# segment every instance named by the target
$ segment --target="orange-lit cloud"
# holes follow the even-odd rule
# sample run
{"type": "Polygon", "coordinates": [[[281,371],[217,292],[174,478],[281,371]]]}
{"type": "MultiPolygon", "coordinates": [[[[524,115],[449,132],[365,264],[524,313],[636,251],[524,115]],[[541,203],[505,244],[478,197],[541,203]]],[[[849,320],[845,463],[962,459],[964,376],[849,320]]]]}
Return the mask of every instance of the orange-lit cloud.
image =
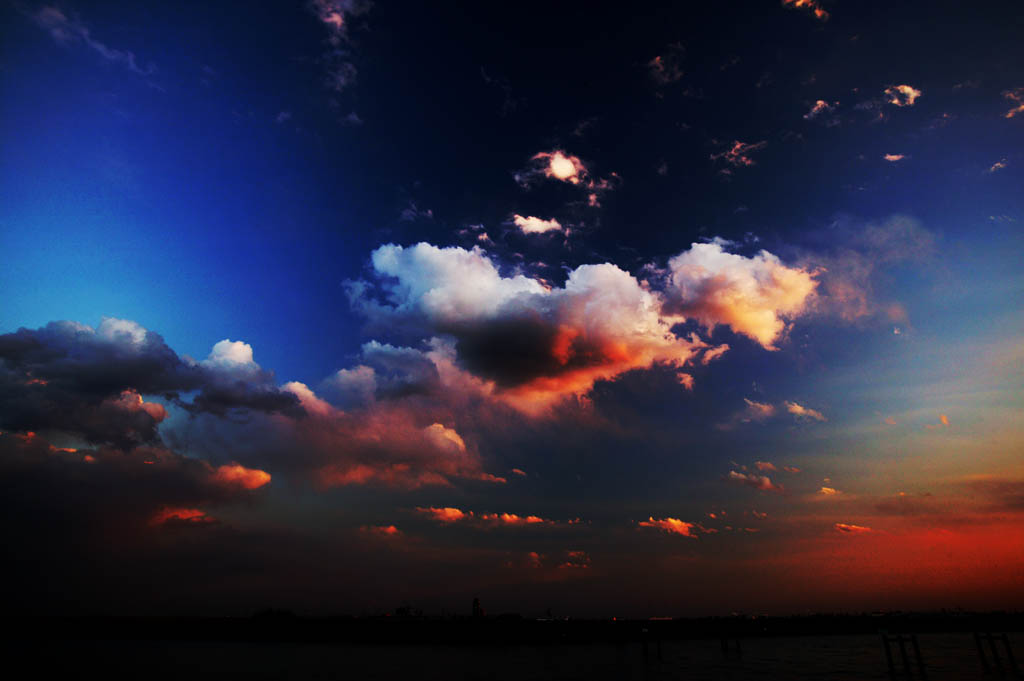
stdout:
{"type": "Polygon", "coordinates": [[[513,222],[524,234],[540,234],[553,231],[562,231],[562,225],[554,218],[546,220],[536,217],[513,214],[513,222]]]}
{"type": "Polygon", "coordinates": [[[718,240],[709,243],[694,243],[689,250],[671,259],[668,264],[669,300],[687,316],[696,318],[709,328],[725,324],[738,333],[748,336],[769,350],[777,350],[776,344],[788,327],[787,322],[803,313],[818,284],[812,271],[785,266],[776,255],[763,251],[751,258],[725,252],[722,241],[718,240]]]}
{"type": "Polygon", "coordinates": [[[838,102],[831,104],[823,100],[817,100],[810,110],[802,117],[807,120],[812,120],[824,113],[831,113],[834,109],[838,102]]]}
{"type": "Polygon", "coordinates": [[[892,162],[897,162],[902,160],[907,157],[902,154],[896,154],[886,153],[883,157],[885,161],[892,162]]]}
{"type": "MultiPolygon", "coordinates": [[[[1007,160],[1004,158],[992,164],[992,165],[987,172],[992,173],[996,172],[1007,167],[1007,160]]],[[[1024,104],[1021,105],[1024,106],[1024,104]]]]}
{"type": "Polygon", "coordinates": [[[699,525],[683,521],[679,519],[668,517],[660,519],[656,519],[649,517],[648,521],[641,521],[637,524],[641,527],[646,527],[658,529],[671,534],[676,534],[691,538],[697,538],[698,533],[701,529],[699,525]]]}
{"type": "Polygon", "coordinates": [[[214,478],[218,483],[230,486],[236,485],[248,490],[257,489],[271,482],[271,475],[263,470],[247,468],[237,463],[217,467],[214,478]]]}
{"type": "Polygon", "coordinates": [[[789,401],[784,401],[785,409],[798,420],[812,420],[820,422],[827,421],[826,417],[819,411],[803,406],[795,402],[789,401]]]}
{"type": "Polygon", "coordinates": [[[514,474],[522,477],[526,477],[527,473],[524,471],[518,468],[514,468],[510,471],[514,474]]]}
{"type": "Polygon", "coordinates": [[[781,484],[773,483],[771,479],[767,476],[747,473],[742,473],[734,470],[729,472],[724,479],[728,482],[749,486],[760,491],[765,491],[782,492],[784,488],[781,484]]]}
{"type": "Polygon", "coordinates": [[[436,521],[444,523],[449,523],[459,521],[472,516],[472,511],[468,514],[457,508],[451,507],[417,507],[416,511],[429,516],[436,521]]]}
{"type": "Polygon", "coordinates": [[[782,6],[799,9],[804,9],[812,13],[820,21],[827,21],[830,15],[821,5],[819,0],[782,0],[782,6]]]}
{"type": "Polygon", "coordinates": [[[748,154],[757,151],[763,148],[767,145],[767,141],[762,141],[754,143],[746,143],[736,140],[724,151],[710,155],[710,160],[722,160],[731,166],[736,167],[746,167],[755,165],[755,161],[748,154]]]}
{"type": "Polygon", "coordinates": [[[887,98],[887,102],[898,107],[904,107],[913,106],[917,100],[922,94],[920,90],[908,85],[902,84],[887,87],[884,92],[887,98]]]}
{"type": "MultiPolygon", "coordinates": [[[[416,424],[422,418],[419,412],[400,403],[370,403],[357,411],[349,412],[334,408],[302,383],[293,382],[283,385],[284,390],[296,395],[307,416],[299,419],[281,416],[275,422],[285,443],[303,453],[302,457],[293,457],[292,464],[311,470],[315,482],[324,487],[369,484],[409,489],[430,485],[450,486],[453,479],[476,480],[491,483],[505,483],[507,479],[484,472],[479,452],[469,446],[458,431],[440,422],[421,427],[416,424]]],[[[407,356],[418,361],[427,362],[417,351],[411,351],[407,356]]],[[[387,348],[393,352],[401,349],[378,345],[378,349],[387,348]]]]}
{"type": "Polygon", "coordinates": [[[554,288],[521,274],[503,278],[492,260],[481,251],[438,247],[423,243],[410,248],[387,244],[374,251],[373,264],[379,273],[397,279],[397,284],[384,283],[393,304],[387,308],[364,300],[365,312],[382,320],[404,317],[422,320],[428,333],[450,334],[456,339],[451,376],[460,371],[481,382],[477,388],[486,395],[528,413],[539,413],[568,396],[585,394],[597,380],[612,379],[629,370],[661,364],[681,368],[707,345],[694,338],[678,338],[671,330],[683,317],[664,314],[662,298],[628,273],[611,264],[581,265],[571,272],[562,288],[554,288]],[[515,354],[509,354],[509,338],[516,338],[515,354]]]}
{"type": "Polygon", "coordinates": [[[766,420],[774,415],[776,410],[773,405],[743,398],[747,406],[744,419],[746,421],[762,421],[766,420]]]}
{"type": "Polygon", "coordinates": [[[208,525],[216,522],[216,520],[206,514],[206,512],[199,509],[189,508],[163,507],[151,516],[149,523],[153,525],[177,524],[184,525],[208,525]]]}
{"type": "Polygon", "coordinates": [[[394,525],[380,526],[371,526],[367,525],[360,528],[361,531],[370,535],[385,538],[398,538],[403,536],[403,532],[394,525]]]}
{"type": "Polygon", "coordinates": [[[792,474],[796,474],[801,472],[801,469],[796,467],[790,466],[783,466],[783,470],[787,472],[792,474]]]}
{"type": "Polygon", "coordinates": [[[870,533],[874,531],[872,528],[853,524],[841,523],[835,523],[833,526],[834,531],[841,534],[846,534],[853,535],[870,533]]]}
{"type": "Polygon", "coordinates": [[[587,168],[577,156],[567,154],[560,150],[556,150],[552,152],[539,152],[531,158],[535,161],[540,161],[545,164],[542,171],[546,177],[573,184],[580,184],[587,175],[587,168]]]}
{"type": "Polygon", "coordinates": [[[588,553],[581,550],[570,550],[565,552],[565,559],[558,567],[561,569],[590,569],[592,561],[588,553]]]}
{"type": "MultiPolygon", "coordinates": [[[[466,511],[452,507],[416,507],[416,511],[442,524],[465,523],[480,528],[492,528],[506,526],[551,526],[558,525],[555,521],[531,514],[523,515],[512,513],[493,513],[466,511]]],[[[567,524],[576,524],[571,521],[567,524]]]]}
{"type": "Polygon", "coordinates": [[[754,467],[761,471],[777,471],[778,469],[773,463],[769,462],[759,461],[754,462],[754,467]]]}
{"type": "Polygon", "coordinates": [[[1003,91],[1003,96],[1015,105],[1004,114],[1005,118],[1012,118],[1019,114],[1024,113],[1024,87],[1003,91]]]}
{"type": "Polygon", "coordinates": [[[841,492],[833,487],[824,486],[819,489],[819,494],[826,496],[837,496],[841,494],[841,492]]]}

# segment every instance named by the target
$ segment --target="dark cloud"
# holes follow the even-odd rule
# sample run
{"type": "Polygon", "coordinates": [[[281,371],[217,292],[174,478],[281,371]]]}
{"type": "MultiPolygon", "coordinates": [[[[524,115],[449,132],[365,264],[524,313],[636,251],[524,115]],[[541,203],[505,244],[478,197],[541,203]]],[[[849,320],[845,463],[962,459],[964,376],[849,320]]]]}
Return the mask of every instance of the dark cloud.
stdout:
{"type": "Polygon", "coordinates": [[[157,426],[167,414],[162,405],[144,401],[143,396],[157,395],[194,413],[208,412],[220,415],[241,411],[286,412],[301,415],[296,397],[275,387],[272,373],[263,371],[256,365],[228,365],[214,356],[202,364],[178,356],[159,335],[131,321],[105,318],[96,329],[71,321],[53,322],[37,330],[23,329],[0,336],[0,429],[19,431],[54,431],[77,437],[91,444],[109,444],[122,448],[158,442],[157,426]],[[190,402],[182,396],[198,391],[190,402]]]}

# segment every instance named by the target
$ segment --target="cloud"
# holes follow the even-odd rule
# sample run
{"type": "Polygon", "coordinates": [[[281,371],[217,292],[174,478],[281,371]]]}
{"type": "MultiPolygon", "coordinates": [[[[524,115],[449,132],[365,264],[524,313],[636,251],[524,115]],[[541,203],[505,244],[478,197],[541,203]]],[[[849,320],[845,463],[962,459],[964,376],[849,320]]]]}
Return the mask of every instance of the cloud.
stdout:
{"type": "Polygon", "coordinates": [[[888,153],[883,156],[884,160],[891,162],[897,162],[902,160],[907,157],[902,154],[892,154],[888,153]]]}
{"type": "Polygon", "coordinates": [[[808,421],[812,420],[820,422],[828,421],[820,411],[805,407],[797,403],[789,401],[784,401],[785,409],[798,420],[808,421]]]}
{"type": "Polygon", "coordinates": [[[806,269],[786,266],[774,255],[764,250],[751,258],[725,252],[723,246],[726,242],[718,240],[709,243],[693,243],[690,249],[672,258],[668,264],[668,283],[666,294],[674,309],[701,322],[711,330],[718,325],[727,325],[736,332],[748,336],[768,350],[777,350],[776,343],[788,329],[788,321],[803,314],[818,285],[815,273],[806,269]]]}
{"type": "Polygon", "coordinates": [[[748,155],[767,146],[767,141],[762,141],[754,143],[744,143],[736,140],[725,150],[715,154],[710,155],[710,160],[721,160],[733,167],[747,167],[755,165],[755,161],[748,155]]]}
{"type": "Polygon", "coordinates": [[[746,405],[746,409],[741,419],[744,422],[755,421],[762,422],[774,416],[776,412],[776,408],[772,404],[758,402],[747,398],[743,398],[746,405]]]}
{"type": "Polygon", "coordinates": [[[531,514],[523,515],[512,513],[493,513],[466,511],[450,507],[417,507],[415,510],[437,522],[444,524],[461,523],[484,529],[491,529],[499,527],[522,526],[551,526],[558,525],[555,521],[531,514]]]}
{"type": "Polygon", "coordinates": [[[206,512],[199,509],[163,507],[152,515],[149,521],[151,525],[172,525],[195,526],[203,526],[213,524],[217,522],[214,518],[206,514],[206,512]]]}
{"type": "Polygon", "coordinates": [[[647,64],[647,69],[651,78],[659,85],[666,85],[680,80],[684,74],[681,64],[684,53],[684,47],[677,42],[668,46],[663,54],[655,56],[647,64]]]}
{"type": "Polygon", "coordinates": [[[660,519],[654,519],[652,515],[647,521],[641,521],[637,524],[641,527],[646,527],[658,529],[671,534],[677,534],[686,537],[693,538],[697,538],[699,532],[703,531],[703,528],[698,524],[686,522],[676,518],[668,517],[660,519]]]}
{"type": "Polygon", "coordinates": [[[1004,114],[1004,118],[1012,118],[1019,114],[1024,113],[1024,88],[1016,88],[1007,90],[1002,93],[1003,97],[1015,104],[1013,107],[1004,114]]]}
{"type": "Polygon", "coordinates": [[[568,569],[572,570],[589,569],[592,563],[591,558],[587,552],[580,550],[570,550],[565,552],[565,556],[563,562],[558,565],[558,569],[568,569]]]}
{"type": "Polygon", "coordinates": [[[834,531],[840,534],[854,535],[870,533],[874,531],[872,528],[853,524],[839,523],[835,523],[833,526],[834,531]]]}
{"type": "Polygon", "coordinates": [[[554,218],[546,220],[536,217],[525,217],[518,214],[513,214],[513,222],[524,234],[539,234],[554,231],[562,231],[562,225],[554,218]]]}
{"type": "Polygon", "coordinates": [[[900,107],[906,107],[913,106],[921,95],[921,91],[911,86],[903,84],[904,85],[895,85],[887,87],[884,91],[887,103],[900,107]]]}
{"type": "Polygon", "coordinates": [[[62,46],[71,45],[84,45],[109,62],[119,64],[140,75],[147,76],[155,72],[155,67],[151,64],[144,68],[139,66],[133,53],[129,51],[114,49],[92,37],[90,30],[82,21],[68,17],[61,9],[51,6],[44,6],[32,14],[32,19],[42,28],[48,32],[55,42],[62,46]]]}
{"type": "Polygon", "coordinates": [[[606,178],[597,178],[591,175],[587,167],[579,157],[567,153],[560,149],[544,152],[540,152],[531,157],[531,165],[526,169],[517,172],[514,176],[517,183],[525,189],[530,187],[540,178],[552,179],[576,186],[585,191],[588,205],[592,207],[600,207],[600,199],[603,194],[615,188],[621,182],[619,177],[615,172],[606,178]]]}
{"type": "Polygon", "coordinates": [[[773,483],[768,476],[730,471],[724,479],[727,482],[749,486],[760,491],[765,491],[782,492],[784,488],[781,484],[773,483]]]}
{"type": "Polygon", "coordinates": [[[819,285],[813,303],[813,310],[821,314],[833,315],[849,323],[860,323],[874,318],[887,322],[907,323],[904,307],[892,301],[879,300],[875,291],[876,281],[890,268],[905,263],[925,263],[936,253],[936,237],[917,220],[906,215],[894,215],[881,222],[862,222],[845,218],[839,219],[815,238],[827,247],[802,258],[802,267],[814,271],[819,285]]]}
{"type": "Polygon", "coordinates": [[[950,420],[946,414],[939,414],[939,423],[935,424],[926,424],[926,429],[950,428],[950,420]]]}
{"type": "Polygon", "coordinates": [[[356,81],[357,74],[356,66],[348,60],[349,52],[341,47],[349,41],[348,28],[352,18],[365,14],[373,7],[369,0],[313,0],[310,7],[328,33],[328,42],[331,48],[323,57],[328,66],[326,82],[329,87],[337,92],[341,92],[356,81]]]}
{"type": "Polygon", "coordinates": [[[353,411],[343,411],[330,405],[302,383],[290,382],[282,388],[295,395],[305,413],[302,419],[283,414],[264,423],[265,432],[251,434],[260,438],[262,446],[277,452],[274,462],[311,477],[320,486],[374,485],[404,489],[413,489],[425,486],[450,486],[453,480],[472,480],[490,483],[505,483],[506,479],[483,472],[481,456],[455,429],[438,422],[419,425],[426,415],[412,406],[399,401],[375,402],[353,411]]]}
{"type": "Polygon", "coordinates": [[[376,249],[371,259],[379,277],[379,297],[373,298],[373,286],[364,282],[351,289],[355,306],[382,323],[410,322],[420,325],[423,334],[453,337],[457,366],[485,384],[481,387],[495,398],[522,410],[536,412],[565,397],[585,394],[597,380],[610,380],[630,370],[661,364],[680,368],[707,346],[698,340],[677,337],[671,329],[682,317],[662,314],[662,297],[641,284],[635,277],[611,264],[583,265],[570,272],[563,287],[554,288],[521,274],[502,276],[494,262],[479,249],[443,248],[423,243],[407,248],[391,244],[376,249]]]}
{"type": "Polygon", "coordinates": [[[221,485],[230,486],[236,485],[247,490],[254,490],[270,483],[271,475],[263,470],[248,468],[236,463],[219,466],[214,473],[214,480],[221,485]]]}
{"type": "Polygon", "coordinates": [[[403,537],[404,533],[394,525],[376,526],[367,525],[360,527],[360,531],[369,535],[387,539],[395,539],[403,537]]]}
{"type": "MultiPolygon", "coordinates": [[[[456,522],[468,517],[466,513],[457,508],[451,507],[417,507],[416,511],[429,516],[434,520],[439,522],[446,523],[456,522]]],[[[468,514],[471,516],[472,512],[468,514]]]]}
{"type": "Polygon", "coordinates": [[[824,486],[820,488],[818,493],[825,496],[837,496],[843,494],[838,490],[831,487],[824,486]]]}
{"type": "Polygon", "coordinates": [[[838,102],[831,104],[823,100],[818,99],[814,104],[810,110],[802,117],[806,120],[812,120],[823,114],[831,113],[838,104],[838,102]]]}
{"type": "Polygon", "coordinates": [[[410,202],[407,207],[402,210],[399,218],[401,221],[410,222],[421,219],[428,220],[432,220],[434,216],[432,209],[422,209],[414,202],[410,202]]]}
{"type": "Polygon", "coordinates": [[[804,9],[810,12],[819,20],[823,22],[828,20],[830,15],[821,5],[818,0],[782,0],[782,6],[797,9],[804,9]]]}
{"type": "Polygon", "coordinates": [[[992,173],[1003,169],[1007,167],[1007,161],[1005,158],[993,163],[990,167],[987,172],[992,173]]]}
{"type": "Polygon", "coordinates": [[[753,464],[755,468],[760,471],[777,471],[778,469],[772,462],[757,461],[753,464]]]}

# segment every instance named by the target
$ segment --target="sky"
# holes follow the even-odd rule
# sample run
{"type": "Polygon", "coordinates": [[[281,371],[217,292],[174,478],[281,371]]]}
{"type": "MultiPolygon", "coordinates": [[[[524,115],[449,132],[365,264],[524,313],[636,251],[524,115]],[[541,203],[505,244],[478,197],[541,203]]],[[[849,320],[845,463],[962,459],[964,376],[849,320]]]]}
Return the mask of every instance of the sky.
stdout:
{"type": "Polygon", "coordinates": [[[474,596],[490,614],[645,617],[961,608],[1024,608],[1024,52],[1018,3],[763,0],[727,3],[413,3],[359,0],[260,3],[0,2],[0,535],[15,610],[33,614],[247,614],[270,607],[308,614],[381,614],[405,604],[432,613],[468,613],[474,596]]]}

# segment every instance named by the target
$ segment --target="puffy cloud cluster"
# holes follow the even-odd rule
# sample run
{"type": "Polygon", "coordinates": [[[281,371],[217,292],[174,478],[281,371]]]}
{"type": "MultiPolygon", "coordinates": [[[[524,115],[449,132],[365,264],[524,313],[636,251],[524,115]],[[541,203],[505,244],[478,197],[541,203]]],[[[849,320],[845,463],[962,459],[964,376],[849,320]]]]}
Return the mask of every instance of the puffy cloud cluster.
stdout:
{"type": "MultiPolygon", "coordinates": [[[[500,527],[527,526],[553,526],[561,523],[535,515],[520,515],[512,513],[479,513],[472,511],[465,511],[452,507],[417,507],[415,511],[433,520],[442,524],[464,523],[479,528],[490,529],[500,527]]],[[[574,524],[578,521],[570,521],[565,524],[574,524]]]]}
{"type": "Polygon", "coordinates": [[[429,415],[401,402],[372,402],[364,407],[350,411],[338,409],[318,396],[307,386],[298,382],[289,382],[283,388],[296,396],[306,415],[301,419],[282,414],[268,421],[266,433],[260,436],[276,456],[277,463],[310,477],[321,487],[369,484],[409,489],[430,485],[449,486],[456,478],[503,484],[506,479],[483,472],[480,454],[468,445],[455,429],[437,422],[420,425],[429,415]],[[281,456],[287,450],[294,452],[290,457],[281,456]]]}
{"type": "Polygon", "coordinates": [[[729,472],[724,479],[728,482],[752,487],[760,491],[765,491],[782,492],[784,488],[781,484],[776,484],[767,476],[741,472],[733,470],[729,472]]]}
{"type": "Polygon", "coordinates": [[[806,120],[812,120],[823,114],[831,113],[834,109],[838,102],[831,104],[823,100],[818,99],[814,104],[810,110],[802,117],[806,120]]]}
{"type": "Polygon", "coordinates": [[[815,17],[821,21],[827,21],[830,15],[822,6],[819,0],[782,0],[782,6],[798,9],[804,9],[812,13],[815,17]]]}
{"type": "Polygon", "coordinates": [[[388,244],[374,251],[372,262],[377,272],[391,278],[381,281],[385,304],[373,303],[361,286],[356,302],[370,314],[390,318],[415,316],[429,334],[452,336],[459,366],[487,384],[496,397],[527,411],[540,409],[565,396],[585,394],[597,380],[611,379],[630,369],[647,368],[657,363],[681,367],[706,346],[698,340],[679,338],[670,330],[682,317],[663,315],[661,297],[643,286],[635,277],[611,264],[583,265],[571,272],[562,288],[550,288],[521,274],[505,277],[482,251],[437,247],[424,243],[408,248],[388,244]]]}
{"type": "Polygon", "coordinates": [[[522,216],[516,213],[513,217],[513,223],[517,227],[525,234],[540,234],[555,231],[562,231],[562,225],[554,218],[546,220],[532,216],[522,216]]]}
{"type": "Polygon", "coordinates": [[[515,174],[515,180],[522,188],[528,188],[541,178],[553,179],[579,187],[587,192],[587,204],[594,207],[600,206],[600,198],[602,194],[614,188],[619,182],[618,174],[613,173],[607,178],[594,177],[580,158],[559,149],[550,151],[540,152],[531,157],[529,167],[515,174]]]}
{"type": "MultiPolygon", "coordinates": [[[[408,329],[426,339],[431,349],[398,348],[382,343],[364,345],[364,365],[339,371],[323,389],[352,396],[378,394],[387,382],[393,390],[430,392],[443,383],[536,414],[567,397],[585,395],[598,380],[612,380],[628,371],[662,365],[682,370],[688,363],[708,363],[724,355],[729,345],[711,346],[693,334],[683,338],[672,331],[674,326],[693,318],[710,330],[723,324],[774,351],[793,319],[803,313],[817,285],[814,272],[787,266],[766,250],[751,258],[725,252],[723,240],[695,245],[669,261],[667,269],[656,271],[655,281],[643,281],[612,264],[582,265],[571,271],[561,287],[518,273],[504,275],[485,251],[420,243],[410,247],[388,244],[374,250],[371,259],[376,281],[349,282],[352,304],[381,327],[408,329]]],[[[692,388],[693,376],[680,370],[680,382],[692,388]]]]}
{"type": "Polygon", "coordinates": [[[689,317],[695,318],[711,329],[721,324],[751,338],[769,350],[778,349],[774,343],[784,335],[788,327],[787,321],[803,314],[818,285],[815,272],[802,268],[785,266],[774,254],[764,251],[751,258],[724,251],[725,242],[717,240],[709,243],[696,243],[688,250],[671,259],[668,264],[668,288],[666,292],[675,309],[689,317]]]}
{"type": "Polygon", "coordinates": [[[900,107],[906,107],[913,106],[922,93],[921,91],[909,85],[902,84],[887,87],[884,92],[887,103],[900,107]]]}
{"type": "Polygon", "coordinates": [[[250,346],[223,341],[215,346],[208,360],[200,363],[178,356],[158,335],[131,321],[105,317],[96,329],[76,322],[53,322],[37,330],[22,329],[0,336],[0,428],[19,431],[54,432],[72,436],[93,444],[110,444],[124,449],[158,441],[157,426],[168,416],[164,405],[144,400],[143,395],[157,395],[194,413],[205,412],[223,414],[236,410],[287,411],[298,406],[294,397],[275,388],[272,375],[253,363],[250,346]],[[194,394],[193,400],[184,400],[183,394],[194,394]]]}
{"type": "Polygon", "coordinates": [[[637,524],[641,527],[654,528],[670,534],[675,534],[690,538],[697,538],[700,532],[706,533],[708,531],[698,524],[684,521],[670,517],[660,519],[656,519],[652,516],[646,521],[641,521],[637,524]]]}

